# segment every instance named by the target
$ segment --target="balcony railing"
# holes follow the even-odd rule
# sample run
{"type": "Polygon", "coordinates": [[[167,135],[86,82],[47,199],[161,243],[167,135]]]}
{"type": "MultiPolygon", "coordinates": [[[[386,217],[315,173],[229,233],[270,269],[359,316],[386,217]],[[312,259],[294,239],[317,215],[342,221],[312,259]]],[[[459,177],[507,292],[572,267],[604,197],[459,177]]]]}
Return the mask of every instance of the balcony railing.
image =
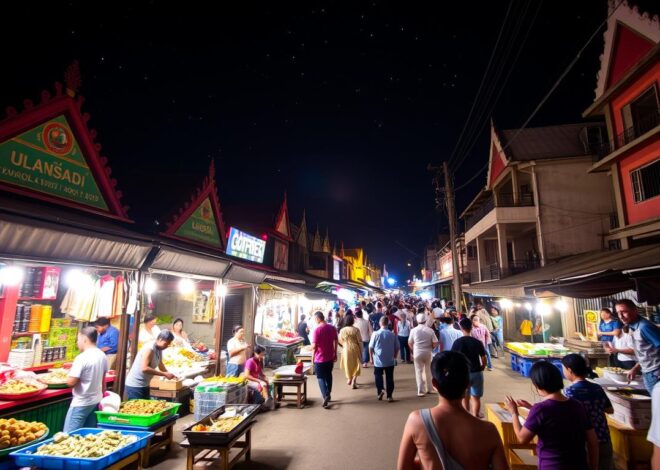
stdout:
{"type": "Polygon", "coordinates": [[[637,120],[634,125],[626,129],[610,141],[599,144],[594,144],[590,146],[594,156],[594,160],[598,161],[617,150],[633,141],[656,127],[660,124],[660,107],[653,112],[637,120]]]}
{"type": "Polygon", "coordinates": [[[618,213],[616,212],[611,212],[609,218],[610,216],[610,229],[613,230],[618,228],[619,226],[618,217],[618,213]]]}
{"type": "MultiPolygon", "coordinates": [[[[537,260],[529,260],[527,261],[519,261],[509,262],[507,268],[501,268],[498,263],[493,263],[486,266],[481,269],[481,281],[489,281],[498,280],[513,275],[535,269],[540,267],[540,262],[537,260]]],[[[478,279],[474,279],[475,283],[478,279]]]]}
{"type": "Polygon", "coordinates": [[[513,193],[499,193],[497,199],[497,204],[495,201],[495,197],[492,196],[481,204],[476,210],[469,215],[465,217],[465,230],[469,230],[471,228],[492,210],[496,207],[523,207],[534,206],[534,197],[532,192],[522,192],[518,194],[518,201],[515,201],[513,193]]]}

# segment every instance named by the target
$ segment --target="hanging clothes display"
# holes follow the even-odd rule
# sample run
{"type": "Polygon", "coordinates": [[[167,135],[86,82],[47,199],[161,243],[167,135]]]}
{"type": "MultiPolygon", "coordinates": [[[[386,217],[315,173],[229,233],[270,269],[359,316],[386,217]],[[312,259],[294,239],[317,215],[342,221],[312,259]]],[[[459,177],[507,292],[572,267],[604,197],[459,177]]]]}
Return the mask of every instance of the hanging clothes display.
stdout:
{"type": "Polygon", "coordinates": [[[79,321],[89,321],[91,317],[95,298],[95,280],[90,276],[81,276],[73,286],[68,289],[60,306],[60,310],[64,313],[73,317],[79,321]]]}
{"type": "Polygon", "coordinates": [[[114,317],[121,315],[123,311],[124,307],[124,289],[125,281],[123,275],[117,275],[114,280],[115,284],[112,302],[112,312],[111,316],[114,317]]]}
{"type": "Polygon", "coordinates": [[[126,284],[128,289],[126,305],[126,313],[130,315],[134,315],[138,309],[138,294],[137,296],[138,288],[138,284],[135,273],[130,273],[130,279],[126,284]]]}
{"type": "Polygon", "coordinates": [[[109,274],[101,277],[95,284],[96,292],[93,310],[89,321],[94,321],[100,317],[113,317],[113,300],[115,288],[115,278],[109,274]]]}

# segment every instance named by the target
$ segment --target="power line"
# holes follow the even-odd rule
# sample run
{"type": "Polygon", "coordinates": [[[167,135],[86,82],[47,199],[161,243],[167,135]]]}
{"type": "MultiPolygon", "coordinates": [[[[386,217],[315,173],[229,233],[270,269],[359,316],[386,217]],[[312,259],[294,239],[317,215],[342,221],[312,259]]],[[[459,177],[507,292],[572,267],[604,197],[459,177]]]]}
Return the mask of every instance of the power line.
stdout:
{"type": "Polygon", "coordinates": [[[494,59],[510,13],[513,5],[514,0],[511,0],[508,7],[494,46],[492,51],[486,68],[483,75],[479,86],[471,107],[463,127],[448,161],[451,162],[456,152],[470,121],[472,115],[478,101],[482,89],[489,71],[494,59]]]}
{"type": "MultiPolygon", "coordinates": [[[[464,152],[462,156],[454,167],[455,172],[465,160],[474,146],[477,142],[480,134],[487,123],[504,90],[519,58],[522,52],[540,11],[543,2],[540,1],[528,28],[521,42],[517,52],[502,83],[500,88],[494,100],[489,109],[485,109],[482,115],[481,122],[475,132],[471,143],[464,152]]],[[[518,24],[522,24],[521,20],[518,24]]]]}
{"type": "Polygon", "coordinates": [[[460,190],[467,186],[479,176],[488,166],[489,162],[485,162],[487,163],[466,182],[459,186],[460,187],[455,188],[455,192],[460,190]]]}

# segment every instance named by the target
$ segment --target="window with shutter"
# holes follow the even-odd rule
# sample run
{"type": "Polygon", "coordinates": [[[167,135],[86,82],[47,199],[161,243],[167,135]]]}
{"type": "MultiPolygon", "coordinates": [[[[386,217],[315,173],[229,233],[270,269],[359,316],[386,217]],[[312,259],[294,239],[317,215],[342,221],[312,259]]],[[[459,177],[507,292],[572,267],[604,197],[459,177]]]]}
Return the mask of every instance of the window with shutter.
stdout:
{"type": "Polygon", "coordinates": [[[651,163],[635,170],[630,173],[632,182],[634,201],[637,202],[641,202],[660,195],[660,158],[651,163]]]}
{"type": "Polygon", "coordinates": [[[226,295],[224,302],[223,316],[222,349],[226,349],[227,342],[233,335],[232,331],[235,325],[243,324],[243,316],[244,296],[241,294],[226,295]]]}

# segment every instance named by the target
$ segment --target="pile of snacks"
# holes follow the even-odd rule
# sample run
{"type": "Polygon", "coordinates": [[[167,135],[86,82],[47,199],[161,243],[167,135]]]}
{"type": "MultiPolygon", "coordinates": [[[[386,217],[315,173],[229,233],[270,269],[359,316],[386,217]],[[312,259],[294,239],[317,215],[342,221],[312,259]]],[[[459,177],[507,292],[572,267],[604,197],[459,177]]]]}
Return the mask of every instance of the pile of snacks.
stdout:
{"type": "Polygon", "coordinates": [[[38,375],[36,379],[43,383],[53,385],[63,384],[67,383],[68,377],[68,371],[63,369],[59,369],[48,373],[38,375]]]}
{"type": "Polygon", "coordinates": [[[137,400],[132,400],[122,403],[118,412],[122,414],[143,415],[149,415],[158,413],[168,408],[172,405],[171,403],[163,400],[153,400],[135,399],[137,400]]]}
{"type": "Polygon", "coordinates": [[[12,418],[8,419],[0,419],[0,449],[22,445],[30,442],[43,436],[47,430],[45,424],[38,422],[28,422],[12,418]]]}
{"type": "Polygon", "coordinates": [[[232,377],[218,376],[215,376],[204,379],[203,382],[223,383],[228,384],[236,384],[240,385],[244,383],[246,379],[243,377],[232,377]]]}
{"type": "Polygon", "coordinates": [[[69,435],[62,432],[55,434],[52,443],[46,444],[38,447],[36,454],[41,455],[92,458],[97,458],[102,457],[137,441],[137,436],[133,435],[125,435],[115,431],[105,430],[97,434],[89,434],[85,436],[77,435],[69,435]]]}
{"type": "Polygon", "coordinates": [[[234,417],[220,418],[216,420],[212,420],[212,424],[210,425],[198,424],[192,427],[191,431],[198,432],[215,432],[228,433],[242,422],[245,418],[239,415],[234,417]]]}
{"type": "Polygon", "coordinates": [[[35,385],[21,381],[22,380],[10,379],[0,386],[0,393],[5,394],[22,394],[32,392],[39,390],[39,386],[35,385]]]}

